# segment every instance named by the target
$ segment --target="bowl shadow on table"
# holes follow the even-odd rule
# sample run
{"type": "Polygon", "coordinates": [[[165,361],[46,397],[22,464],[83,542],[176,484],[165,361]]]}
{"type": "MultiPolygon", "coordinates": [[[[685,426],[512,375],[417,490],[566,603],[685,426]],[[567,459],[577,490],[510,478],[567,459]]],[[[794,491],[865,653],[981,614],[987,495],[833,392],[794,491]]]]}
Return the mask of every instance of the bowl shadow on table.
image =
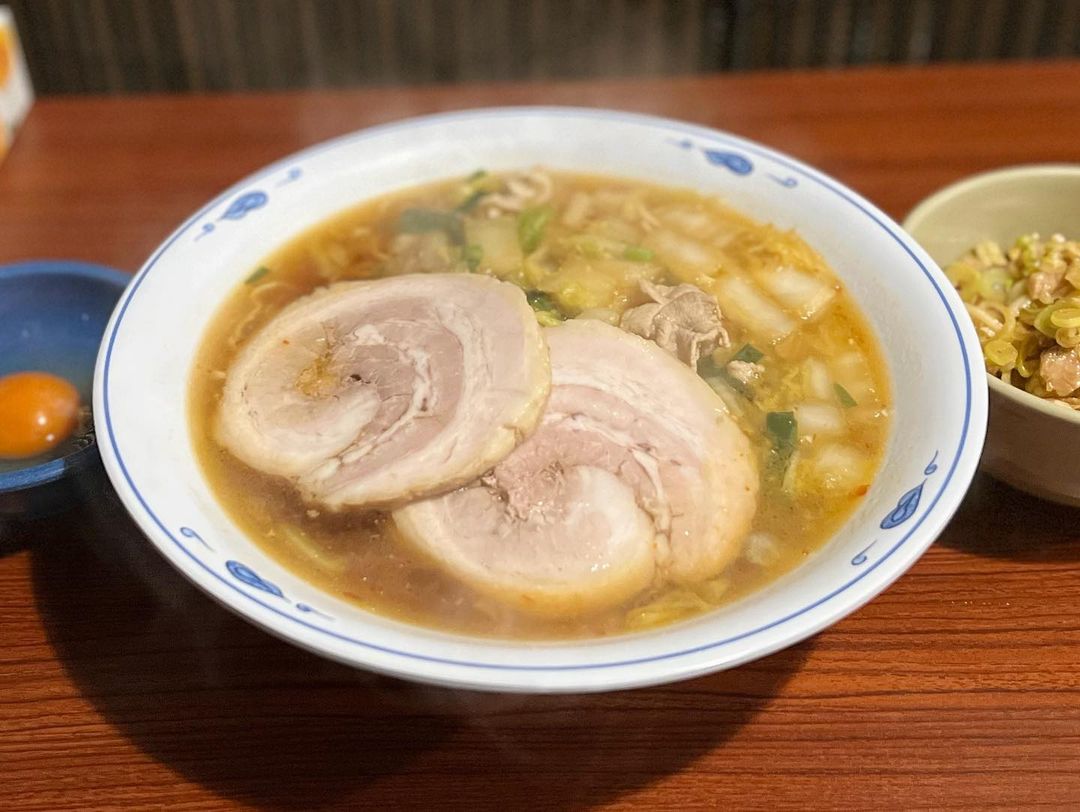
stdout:
{"type": "Polygon", "coordinates": [[[315,657],[263,633],[213,603],[172,569],[141,535],[110,491],[92,508],[34,524],[33,574],[36,599],[54,650],[81,693],[107,721],[151,757],[216,794],[263,807],[289,809],[372,803],[402,806],[491,803],[509,806],[578,807],[619,797],[691,766],[701,755],[723,745],[763,708],[808,656],[809,642],[751,664],[672,687],[596,695],[560,696],[495,695],[420,686],[359,671],[315,657]]]}
{"type": "Polygon", "coordinates": [[[974,479],[970,489],[952,521],[939,538],[938,544],[973,555],[1022,561],[1067,563],[1080,561],[1080,509],[1050,502],[1025,493],[999,481],[980,470],[974,479]]]}

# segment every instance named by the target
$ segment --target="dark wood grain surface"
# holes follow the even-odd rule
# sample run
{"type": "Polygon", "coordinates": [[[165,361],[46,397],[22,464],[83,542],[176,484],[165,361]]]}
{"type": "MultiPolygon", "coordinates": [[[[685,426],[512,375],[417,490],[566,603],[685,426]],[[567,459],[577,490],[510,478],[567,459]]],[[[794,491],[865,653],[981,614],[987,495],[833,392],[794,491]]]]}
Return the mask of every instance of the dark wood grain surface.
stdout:
{"type": "Polygon", "coordinates": [[[243,91],[512,79],[544,80],[853,65],[1073,57],[1080,55],[1080,0],[658,0],[326,0],[173,0],[4,0],[13,11],[34,84],[41,94],[177,91],[243,91]]]}
{"type": "MultiPolygon", "coordinates": [[[[87,506],[53,520],[0,524],[0,809],[138,808],[205,809],[244,805],[271,809],[492,807],[505,808],[987,808],[1080,807],[1080,513],[1031,499],[981,476],[943,536],[907,575],[865,608],[801,645],[735,670],[667,687],[600,696],[530,697],[484,695],[414,686],[325,662],[269,637],[220,608],[177,575],[145,541],[108,489],[89,495],[87,506]]],[[[773,144],[837,176],[899,218],[922,196],[959,176],[1005,164],[1080,160],[1080,63],[1066,64],[559,84],[501,85],[261,96],[50,100],[39,103],[0,170],[0,261],[56,255],[110,263],[132,271],[186,214],[246,172],[299,147],[370,124],[436,110],[505,103],[591,104],[654,112],[717,126],[773,144]]]]}

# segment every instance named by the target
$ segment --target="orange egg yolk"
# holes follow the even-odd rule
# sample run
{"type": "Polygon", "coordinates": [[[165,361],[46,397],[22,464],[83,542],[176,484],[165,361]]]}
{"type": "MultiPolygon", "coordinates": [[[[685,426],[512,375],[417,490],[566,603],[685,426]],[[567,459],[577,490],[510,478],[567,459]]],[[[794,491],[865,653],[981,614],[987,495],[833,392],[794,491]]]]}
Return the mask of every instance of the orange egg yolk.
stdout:
{"type": "Polygon", "coordinates": [[[47,452],[69,437],[77,429],[80,400],[77,390],[65,379],[43,372],[21,372],[0,377],[0,458],[27,458],[47,452]]]}
{"type": "Polygon", "coordinates": [[[0,27],[0,89],[7,83],[11,70],[13,59],[11,38],[6,28],[0,27]]]}

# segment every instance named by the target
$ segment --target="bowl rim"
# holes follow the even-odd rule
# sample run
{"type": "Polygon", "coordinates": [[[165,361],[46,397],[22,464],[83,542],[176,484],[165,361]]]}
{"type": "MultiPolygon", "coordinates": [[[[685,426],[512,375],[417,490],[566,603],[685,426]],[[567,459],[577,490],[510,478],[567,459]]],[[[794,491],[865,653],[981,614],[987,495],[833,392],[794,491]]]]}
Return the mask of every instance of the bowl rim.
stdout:
{"type": "MultiPolygon", "coordinates": [[[[88,279],[116,289],[119,297],[134,277],[130,274],[98,263],[59,259],[36,259],[0,265],[0,281],[25,276],[66,276],[88,279]]],[[[96,440],[63,456],[32,465],[0,473],[0,493],[17,492],[53,482],[84,466],[97,455],[97,445],[96,440]]]]}
{"type": "MultiPolygon", "coordinates": [[[[900,224],[909,234],[931,219],[937,208],[956,196],[999,182],[1013,180],[1017,178],[1049,178],[1065,176],[1080,179],[1080,164],[1058,163],[1042,163],[1016,165],[982,172],[962,178],[939,189],[917,203],[900,224]]],[[[1056,406],[1039,397],[1007,383],[994,375],[986,373],[989,388],[996,395],[1007,399],[1021,408],[1032,410],[1068,425],[1080,426],[1080,411],[1056,406]]]]}
{"type": "MultiPolygon", "coordinates": [[[[977,385],[972,362],[979,348],[970,321],[959,316],[959,301],[939,269],[911,237],[877,207],[840,182],[782,152],[717,129],[653,115],[598,108],[555,106],[519,106],[459,110],[399,120],[362,129],[316,144],[271,163],[238,181],[192,214],[156,248],[116,307],[100,351],[95,382],[95,404],[104,416],[104,464],[125,506],[162,554],[189,579],[218,602],[263,629],[301,647],[348,664],[417,681],[477,689],[532,692],[610,690],[668,682],[739,665],[801,641],[861,607],[903,574],[929,547],[958,508],[976,469],[986,429],[987,388],[977,385]],[[951,459],[932,460],[925,474],[944,468],[945,474],[898,540],[890,540],[888,549],[867,568],[809,603],[742,634],[707,640],[696,646],[641,657],[600,662],[543,665],[517,664],[510,660],[479,662],[396,649],[321,627],[286,611],[224,577],[193,554],[147,503],[123,463],[108,406],[110,361],[120,321],[146,275],[169,248],[204,217],[236,195],[306,159],[351,142],[389,133],[486,116],[544,116],[595,119],[650,128],[673,135],[693,136],[721,146],[735,148],[785,168],[837,196],[880,229],[906,253],[914,274],[921,272],[940,302],[955,334],[964,373],[963,416],[957,415],[957,449],[951,459]],[[783,633],[744,653],[702,666],[692,656],[783,626],[787,626],[783,633]],[[536,672],[597,673],[606,671],[611,675],[598,683],[566,678],[549,684],[536,682],[536,672]],[[347,653],[316,637],[328,636],[351,646],[347,653]],[[660,661],[668,661],[664,669],[638,669],[660,661]],[[875,572],[862,591],[851,589],[875,572]],[[352,654],[352,646],[372,652],[352,654]],[[847,599],[833,600],[847,591],[847,599]]],[[[492,645],[504,654],[527,644],[465,637],[492,645]]]]}
{"type": "Polygon", "coordinates": [[[961,178],[938,189],[914,205],[905,217],[901,224],[907,232],[919,226],[934,208],[943,204],[949,198],[972,190],[980,186],[1021,177],[1051,177],[1065,175],[1080,177],[1080,163],[1053,162],[1049,163],[1020,164],[983,171],[961,178]]]}

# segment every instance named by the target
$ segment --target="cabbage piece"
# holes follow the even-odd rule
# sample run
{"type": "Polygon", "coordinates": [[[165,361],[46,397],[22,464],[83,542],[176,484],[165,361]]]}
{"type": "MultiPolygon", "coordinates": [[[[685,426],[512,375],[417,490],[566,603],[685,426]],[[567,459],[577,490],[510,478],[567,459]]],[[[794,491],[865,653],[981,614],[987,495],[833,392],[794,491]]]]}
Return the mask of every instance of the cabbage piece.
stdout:
{"type": "Polygon", "coordinates": [[[537,285],[539,289],[552,295],[565,313],[575,315],[587,310],[598,309],[612,309],[620,314],[631,301],[640,297],[640,280],[656,280],[662,275],[662,269],[655,264],[618,259],[589,259],[574,253],[555,272],[542,279],[537,285]]]}
{"type": "Polygon", "coordinates": [[[723,255],[719,249],[689,237],[684,236],[673,231],[661,229],[654,231],[644,238],[643,246],[654,252],[661,263],[667,267],[680,281],[696,284],[701,276],[710,277],[718,271],[722,263],[723,255]]]}
{"type": "Polygon", "coordinates": [[[599,220],[590,224],[585,233],[591,235],[618,242],[622,244],[636,244],[641,238],[641,234],[635,226],[621,219],[608,218],[599,220]]]}
{"type": "Polygon", "coordinates": [[[663,224],[687,236],[700,240],[707,241],[715,237],[718,230],[718,216],[699,205],[679,204],[673,204],[657,211],[656,216],[663,224]]]}
{"type": "Polygon", "coordinates": [[[518,238],[516,222],[512,219],[504,217],[488,219],[470,218],[465,221],[465,232],[467,244],[471,246],[479,246],[476,250],[479,256],[478,269],[486,271],[497,277],[517,282],[517,275],[521,274],[524,257],[518,238]]]}
{"type": "Polygon", "coordinates": [[[719,605],[724,601],[731,587],[731,582],[729,578],[722,575],[693,585],[692,588],[695,594],[707,602],[713,605],[719,605]]]}
{"type": "Polygon", "coordinates": [[[818,485],[827,490],[852,490],[867,483],[868,460],[865,454],[854,447],[842,444],[829,444],[822,447],[812,459],[812,476],[818,485]]]}
{"type": "Polygon", "coordinates": [[[716,280],[715,288],[722,312],[738,324],[756,336],[760,336],[770,342],[776,342],[788,336],[796,327],[796,322],[780,308],[745,279],[733,276],[726,276],[716,280]]]}
{"type": "Polygon", "coordinates": [[[805,391],[814,398],[823,401],[828,399],[832,390],[833,383],[826,363],[815,356],[804,360],[802,367],[802,378],[805,391]]]}
{"type": "Polygon", "coordinates": [[[851,351],[832,359],[832,372],[836,382],[842,386],[851,398],[858,402],[871,397],[874,393],[873,380],[867,360],[861,352],[851,351]]]}
{"type": "Polygon", "coordinates": [[[768,566],[777,562],[782,554],[779,543],[775,536],[766,532],[758,531],[750,534],[746,539],[744,555],[749,562],[759,566],[768,566]]]}
{"type": "Polygon", "coordinates": [[[626,616],[626,625],[628,629],[641,630],[671,623],[679,619],[702,612],[710,608],[710,604],[695,592],[685,588],[679,588],[670,591],[648,603],[630,610],[626,616]]]}
{"type": "Polygon", "coordinates": [[[828,403],[806,402],[793,407],[800,430],[803,435],[837,435],[842,434],[848,429],[844,416],[839,408],[828,403]]]}
{"type": "Polygon", "coordinates": [[[591,197],[586,192],[574,192],[562,213],[561,220],[562,224],[570,228],[578,229],[584,226],[592,209],[591,197]]]}
{"type": "Polygon", "coordinates": [[[281,534],[287,543],[288,549],[307,562],[323,572],[332,575],[344,575],[348,563],[346,554],[331,549],[313,538],[303,529],[299,526],[283,522],[278,528],[281,534]]]}
{"type": "Polygon", "coordinates": [[[834,286],[815,276],[787,266],[781,266],[772,271],[764,271],[755,275],[755,279],[773,298],[787,309],[805,319],[811,319],[823,312],[837,294],[834,286]]]}

